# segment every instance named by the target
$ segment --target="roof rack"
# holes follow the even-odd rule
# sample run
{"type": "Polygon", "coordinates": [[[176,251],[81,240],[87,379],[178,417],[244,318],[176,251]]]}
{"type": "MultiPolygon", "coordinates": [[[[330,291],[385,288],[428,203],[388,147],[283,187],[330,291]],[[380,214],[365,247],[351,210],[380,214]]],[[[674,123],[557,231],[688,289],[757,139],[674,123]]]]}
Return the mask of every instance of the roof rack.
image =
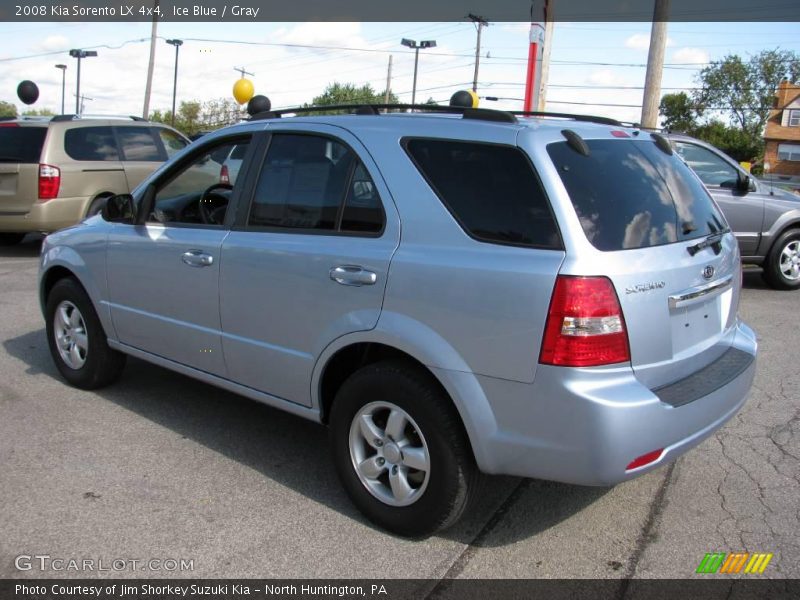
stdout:
{"type": "Polygon", "coordinates": [[[47,121],[51,120],[49,116],[34,115],[22,115],[18,116],[0,116],[0,122],[13,121],[47,121]]]}
{"type": "Polygon", "coordinates": [[[298,115],[314,113],[347,111],[351,114],[362,115],[377,115],[389,111],[403,111],[410,110],[433,113],[461,114],[462,118],[497,122],[514,123],[518,122],[516,116],[523,116],[567,119],[584,122],[590,122],[618,127],[631,126],[615,119],[600,116],[541,111],[506,111],[491,109],[454,106],[447,105],[417,104],[343,104],[339,105],[315,106],[307,106],[266,111],[258,113],[250,117],[251,121],[256,120],[280,118],[285,115],[298,115]]]}
{"type": "Polygon", "coordinates": [[[618,120],[607,117],[566,113],[542,111],[510,111],[512,115],[523,116],[544,117],[568,119],[583,122],[590,122],[621,127],[626,125],[618,120]]]}
{"type": "Polygon", "coordinates": [[[309,106],[266,111],[258,113],[250,117],[251,121],[256,120],[280,118],[284,115],[348,111],[352,114],[363,115],[378,115],[382,111],[398,111],[413,110],[423,112],[461,114],[463,118],[498,122],[517,123],[516,117],[509,112],[489,109],[423,104],[344,104],[340,105],[316,106],[309,106]]]}
{"type": "Polygon", "coordinates": [[[129,119],[135,121],[143,122],[148,120],[141,117],[130,115],[114,115],[92,114],[84,114],[80,115],[72,114],[60,114],[52,117],[51,122],[59,122],[76,120],[81,119],[129,119]]]}

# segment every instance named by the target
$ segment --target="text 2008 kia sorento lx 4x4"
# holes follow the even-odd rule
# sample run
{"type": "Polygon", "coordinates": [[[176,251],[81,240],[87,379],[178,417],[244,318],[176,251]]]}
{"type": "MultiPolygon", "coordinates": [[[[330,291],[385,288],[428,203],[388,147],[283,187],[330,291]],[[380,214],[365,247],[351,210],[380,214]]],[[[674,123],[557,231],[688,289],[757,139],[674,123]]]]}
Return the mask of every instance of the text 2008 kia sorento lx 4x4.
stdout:
{"type": "Polygon", "coordinates": [[[755,335],[737,316],[742,274],[737,242],[702,183],[661,136],[592,118],[521,117],[478,109],[449,109],[453,114],[407,113],[283,117],[275,112],[207,135],[162,166],[129,196],[112,197],[99,216],[47,237],[41,252],[40,289],[49,345],[58,370],[70,384],[90,390],[115,380],[128,354],[330,426],[332,459],[353,502],[373,521],[400,535],[422,536],[455,523],[467,505],[478,471],[593,485],[609,485],[635,477],[672,460],[714,432],[743,406],[755,373],[755,335]],[[193,188],[186,184],[212,153],[220,155],[245,146],[236,182],[193,188]]]}

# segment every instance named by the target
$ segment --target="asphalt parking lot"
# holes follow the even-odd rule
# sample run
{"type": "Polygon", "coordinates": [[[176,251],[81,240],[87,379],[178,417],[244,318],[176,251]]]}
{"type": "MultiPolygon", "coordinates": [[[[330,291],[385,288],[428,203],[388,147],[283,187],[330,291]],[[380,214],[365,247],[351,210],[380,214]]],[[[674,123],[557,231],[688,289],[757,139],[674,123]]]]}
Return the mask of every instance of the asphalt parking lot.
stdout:
{"type": "Polygon", "coordinates": [[[760,355],[755,386],[745,409],[722,430],[673,465],[608,490],[510,478],[487,478],[479,504],[456,528],[423,541],[403,540],[374,529],[350,504],[333,472],[325,428],[131,358],[120,382],[99,392],[83,392],[64,385],[50,359],[35,291],[39,244],[35,239],[13,248],[0,248],[0,339],[0,577],[81,577],[92,573],[15,568],[15,556],[36,554],[69,559],[192,559],[193,571],[122,571],[97,575],[121,577],[281,577],[448,578],[629,577],[690,578],[706,552],[773,552],[764,576],[800,578],[800,340],[798,336],[800,293],[775,292],[763,286],[758,271],[747,271],[740,313],[759,335],[760,355]]]}

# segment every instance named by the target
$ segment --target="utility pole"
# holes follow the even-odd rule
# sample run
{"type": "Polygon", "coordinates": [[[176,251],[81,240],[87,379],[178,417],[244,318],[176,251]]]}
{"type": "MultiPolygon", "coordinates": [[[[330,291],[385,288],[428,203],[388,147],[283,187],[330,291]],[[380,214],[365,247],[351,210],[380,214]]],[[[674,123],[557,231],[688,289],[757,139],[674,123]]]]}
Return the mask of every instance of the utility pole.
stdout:
{"type": "Polygon", "coordinates": [[[387,79],[385,93],[385,99],[384,103],[389,104],[390,99],[390,95],[392,71],[392,55],[390,54],[388,61],[387,79]]]}
{"type": "Polygon", "coordinates": [[[240,73],[241,77],[242,78],[244,78],[246,74],[247,75],[254,76],[255,74],[251,72],[246,71],[244,67],[235,67],[232,69],[240,73]]]}
{"type": "Polygon", "coordinates": [[[553,34],[554,28],[554,22],[550,17],[549,11],[546,7],[545,12],[545,24],[544,37],[541,66],[539,80],[539,91],[536,110],[541,111],[545,111],[546,101],[547,86],[549,74],[549,68],[553,34]]]}
{"type": "Polygon", "coordinates": [[[80,116],[83,114],[84,110],[85,101],[92,101],[95,99],[81,94],[79,97],[76,93],[76,103],[78,107],[77,111],[77,115],[80,116]]]}
{"type": "Polygon", "coordinates": [[[477,89],[480,57],[481,39],[482,27],[488,27],[489,23],[482,17],[469,13],[468,18],[476,25],[477,31],[477,38],[475,58],[474,73],[472,90],[476,93],[477,89]]]}
{"type": "Polygon", "coordinates": [[[667,25],[670,0],[655,0],[654,13],[651,34],[641,117],[641,126],[648,128],[657,128],[658,110],[661,92],[661,83],[663,72],[664,57],[667,38],[667,25]]]}
{"type": "Polygon", "coordinates": [[[149,109],[153,75],[155,55],[155,46],[157,35],[157,25],[159,0],[154,0],[154,13],[151,31],[150,50],[146,86],[143,110],[143,118],[147,119],[149,115],[149,109]]]}

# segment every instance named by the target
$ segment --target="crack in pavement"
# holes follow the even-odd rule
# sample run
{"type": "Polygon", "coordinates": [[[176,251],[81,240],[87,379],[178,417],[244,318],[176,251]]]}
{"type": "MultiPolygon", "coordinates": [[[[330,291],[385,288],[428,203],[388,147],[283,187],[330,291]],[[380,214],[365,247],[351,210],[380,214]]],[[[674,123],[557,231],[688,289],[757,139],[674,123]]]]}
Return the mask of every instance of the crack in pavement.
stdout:
{"type": "Polygon", "coordinates": [[[634,576],[639,563],[647,547],[654,538],[660,515],[663,510],[667,491],[678,461],[674,461],[668,467],[665,475],[651,503],[648,514],[627,564],[621,583],[617,598],[621,600],[626,596],[631,580],[634,576]]]}
{"type": "Polygon", "coordinates": [[[491,517],[466,546],[449,568],[436,583],[430,591],[424,596],[424,600],[433,600],[446,592],[450,587],[452,583],[464,570],[479,549],[479,544],[488,537],[531,484],[535,480],[529,479],[522,479],[497,509],[491,517]]]}

